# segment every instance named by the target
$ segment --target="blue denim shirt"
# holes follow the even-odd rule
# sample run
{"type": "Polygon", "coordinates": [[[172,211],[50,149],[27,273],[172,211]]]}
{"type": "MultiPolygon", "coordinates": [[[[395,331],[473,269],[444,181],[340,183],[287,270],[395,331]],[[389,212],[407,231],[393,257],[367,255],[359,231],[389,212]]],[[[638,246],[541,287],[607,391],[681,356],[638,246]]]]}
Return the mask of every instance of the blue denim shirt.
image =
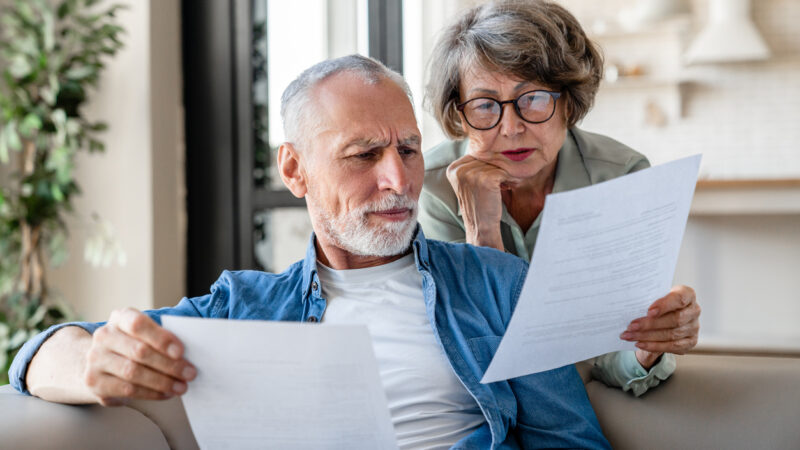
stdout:
{"type": "MultiPolygon", "coordinates": [[[[610,448],[602,433],[580,377],[573,365],[545,372],[488,384],[480,384],[481,379],[507,327],[523,284],[528,266],[522,259],[493,249],[427,240],[419,228],[413,244],[416,266],[421,275],[427,314],[438,343],[443,349],[456,375],[477,402],[486,419],[483,426],[457,443],[453,448],[473,449],[500,448],[610,448]]],[[[320,321],[326,307],[316,269],[315,239],[312,235],[305,258],[279,274],[251,271],[224,272],[211,288],[211,293],[200,297],[182,299],[177,306],[145,312],[159,323],[161,314],[215,318],[296,321],[320,321]]],[[[13,386],[22,393],[29,393],[24,382],[28,364],[43,341],[63,325],[58,325],[47,330],[27,342],[14,360],[9,375],[13,386]]],[[[93,333],[103,323],[72,323],[93,333]]]]}

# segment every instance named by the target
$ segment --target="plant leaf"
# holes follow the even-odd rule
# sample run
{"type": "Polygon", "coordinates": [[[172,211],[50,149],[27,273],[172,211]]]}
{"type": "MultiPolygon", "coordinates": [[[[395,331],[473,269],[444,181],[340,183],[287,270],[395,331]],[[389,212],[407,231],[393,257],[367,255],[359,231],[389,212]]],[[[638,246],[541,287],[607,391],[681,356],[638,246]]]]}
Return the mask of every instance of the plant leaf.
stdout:
{"type": "Polygon", "coordinates": [[[90,139],[89,144],[89,149],[90,153],[97,152],[101,152],[105,151],[105,144],[104,144],[100,141],[94,139],[90,139]]]}
{"type": "Polygon", "coordinates": [[[48,53],[52,52],[54,48],[55,44],[54,27],[55,29],[53,14],[49,7],[44,7],[46,8],[42,8],[42,16],[43,22],[41,31],[43,35],[44,50],[48,53]]]}
{"type": "Polygon", "coordinates": [[[49,243],[50,262],[53,267],[59,267],[65,262],[69,254],[66,245],[66,237],[64,232],[56,231],[49,243]]]}
{"type": "Polygon", "coordinates": [[[58,185],[54,183],[55,184],[51,184],[51,194],[53,198],[56,202],[60,203],[64,201],[64,195],[62,191],[58,185]]]}
{"type": "Polygon", "coordinates": [[[9,161],[9,155],[7,141],[5,136],[5,132],[0,132],[0,164],[7,164],[9,161]]]}
{"type": "Polygon", "coordinates": [[[74,10],[75,3],[74,0],[68,0],[61,2],[57,9],[57,16],[59,19],[63,19],[72,13],[74,10]]]}
{"type": "Polygon", "coordinates": [[[9,73],[16,79],[22,79],[30,75],[33,69],[25,56],[20,54],[16,54],[11,60],[10,65],[8,69],[9,73]]]}
{"type": "Polygon", "coordinates": [[[26,324],[28,328],[36,328],[44,318],[47,311],[47,307],[42,304],[37,309],[31,317],[27,320],[26,324]]]}
{"type": "Polygon", "coordinates": [[[56,98],[55,91],[49,87],[44,87],[39,91],[40,96],[48,106],[52,106],[56,103],[56,98]]]}
{"type": "MultiPolygon", "coordinates": [[[[40,90],[40,95],[45,102],[49,106],[54,106],[56,102],[57,98],[56,96],[60,88],[60,84],[58,78],[55,74],[51,74],[48,78],[48,85],[40,90]]],[[[55,61],[56,57],[54,57],[52,62],[54,67],[56,67],[61,64],[57,61],[55,61]]]]}
{"type": "Polygon", "coordinates": [[[95,74],[96,72],[95,68],[91,66],[86,65],[80,66],[69,69],[64,75],[69,79],[75,81],[79,81],[87,78],[95,74]]]}
{"type": "Polygon", "coordinates": [[[12,336],[9,341],[8,346],[9,349],[16,349],[21,346],[27,339],[27,334],[26,330],[22,329],[18,329],[12,336]]]}
{"type": "Polygon", "coordinates": [[[68,135],[73,136],[79,134],[81,130],[81,126],[79,121],[75,119],[69,118],[66,122],[66,130],[68,135]]]}
{"type": "Polygon", "coordinates": [[[88,127],[91,131],[96,132],[103,132],[107,130],[108,128],[108,124],[104,122],[97,122],[95,123],[88,126],[88,127]]]}
{"type": "Polygon", "coordinates": [[[22,150],[22,144],[16,128],[16,121],[12,120],[6,126],[4,133],[6,137],[6,141],[8,146],[11,150],[18,151],[22,150]]]}
{"type": "MultiPolygon", "coordinates": [[[[37,156],[32,173],[23,175],[13,167],[3,171],[1,183],[5,186],[8,178],[14,185],[13,189],[0,188],[0,385],[5,379],[5,369],[20,345],[39,330],[75,316],[66,309],[60,310],[53,303],[53,291],[48,299],[20,294],[16,277],[20,269],[20,219],[44,226],[40,245],[47,250],[48,264],[58,264],[66,258],[64,215],[72,210],[71,198],[81,192],[74,178],[75,156],[79,150],[100,151],[105,147],[95,136],[106,129],[105,124],[88,122],[82,110],[90,87],[97,85],[107,55],[114,55],[123,45],[121,38],[127,33],[117,23],[114,17],[118,10],[127,8],[107,0],[0,0],[0,100],[0,163],[10,163],[12,150],[21,151],[25,145],[35,146],[37,156]]],[[[109,263],[109,256],[102,254],[103,247],[94,258],[100,264],[109,263]]]]}
{"type": "Polygon", "coordinates": [[[19,18],[27,25],[32,25],[35,20],[34,12],[28,3],[20,1],[15,4],[17,5],[16,10],[19,18]]]}
{"type": "Polygon", "coordinates": [[[37,47],[35,36],[26,36],[22,38],[15,41],[16,48],[22,53],[26,54],[35,58],[39,56],[39,50],[37,47]]]}
{"type": "Polygon", "coordinates": [[[42,120],[37,114],[29,113],[23,120],[19,127],[19,130],[22,135],[27,138],[31,138],[35,132],[38,132],[42,127],[42,120]]]}
{"type": "Polygon", "coordinates": [[[51,115],[51,119],[56,126],[59,127],[64,125],[67,119],[67,116],[64,110],[59,108],[53,111],[51,115]]]}

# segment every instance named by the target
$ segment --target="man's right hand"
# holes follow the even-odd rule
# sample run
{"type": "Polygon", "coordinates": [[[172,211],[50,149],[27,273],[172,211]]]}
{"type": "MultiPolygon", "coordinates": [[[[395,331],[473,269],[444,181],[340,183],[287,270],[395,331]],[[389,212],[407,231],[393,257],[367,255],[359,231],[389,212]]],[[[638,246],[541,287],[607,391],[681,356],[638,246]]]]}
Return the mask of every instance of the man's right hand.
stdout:
{"type": "Polygon", "coordinates": [[[84,377],[85,385],[101,405],[114,406],[124,404],[127,399],[137,398],[144,399],[164,399],[183,394],[187,389],[187,382],[195,378],[197,373],[196,368],[183,358],[184,347],[177,337],[160,326],[145,314],[132,308],[128,308],[112,312],[108,323],[94,332],[90,349],[87,355],[84,377]]]}

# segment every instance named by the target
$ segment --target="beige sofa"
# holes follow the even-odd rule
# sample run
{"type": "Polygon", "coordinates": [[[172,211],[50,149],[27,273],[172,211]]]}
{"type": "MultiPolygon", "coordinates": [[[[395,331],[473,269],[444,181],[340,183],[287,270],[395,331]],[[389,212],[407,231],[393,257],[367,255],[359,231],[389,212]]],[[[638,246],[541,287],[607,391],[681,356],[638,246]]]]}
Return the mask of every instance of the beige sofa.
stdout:
{"type": "MultiPolygon", "coordinates": [[[[587,390],[602,427],[613,447],[620,449],[800,449],[800,357],[689,355],[678,357],[678,370],[667,382],[640,398],[594,381],[587,381],[587,390]]],[[[59,405],[20,395],[6,385],[0,389],[0,447],[20,449],[67,448],[198,448],[179,400],[161,402],[133,402],[128,407],[113,408],[59,405]]]]}

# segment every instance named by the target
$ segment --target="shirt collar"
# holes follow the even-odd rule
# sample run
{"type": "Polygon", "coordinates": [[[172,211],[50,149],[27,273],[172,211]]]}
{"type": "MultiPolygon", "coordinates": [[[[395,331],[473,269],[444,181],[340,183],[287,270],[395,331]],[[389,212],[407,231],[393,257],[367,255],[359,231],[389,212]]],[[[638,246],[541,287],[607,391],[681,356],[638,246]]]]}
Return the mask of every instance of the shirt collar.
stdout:
{"type": "Polygon", "coordinates": [[[414,251],[416,264],[418,270],[430,270],[429,252],[427,242],[423,232],[422,227],[418,224],[414,239],[412,245],[414,251]]]}
{"type": "Polygon", "coordinates": [[[316,252],[316,248],[315,244],[316,240],[316,234],[312,231],[303,262],[302,269],[302,285],[303,291],[302,300],[306,301],[311,291],[311,285],[317,278],[316,259],[317,261],[316,252]]]}
{"type": "MultiPolygon", "coordinates": [[[[302,283],[303,291],[302,300],[306,301],[311,293],[312,289],[312,283],[319,283],[317,272],[317,256],[315,243],[316,241],[316,234],[312,232],[303,262],[302,267],[302,283]]],[[[421,227],[418,223],[412,244],[415,257],[415,263],[418,270],[429,270],[430,265],[427,241],[421,227]]]]}
{"type": "Polygon", "coordinates": [[[552,193],[567,191],[591,185],[591,180],[581,152],[572,130],[569,129],[565,141],[559,152],[553,189],[552,193]]]}

